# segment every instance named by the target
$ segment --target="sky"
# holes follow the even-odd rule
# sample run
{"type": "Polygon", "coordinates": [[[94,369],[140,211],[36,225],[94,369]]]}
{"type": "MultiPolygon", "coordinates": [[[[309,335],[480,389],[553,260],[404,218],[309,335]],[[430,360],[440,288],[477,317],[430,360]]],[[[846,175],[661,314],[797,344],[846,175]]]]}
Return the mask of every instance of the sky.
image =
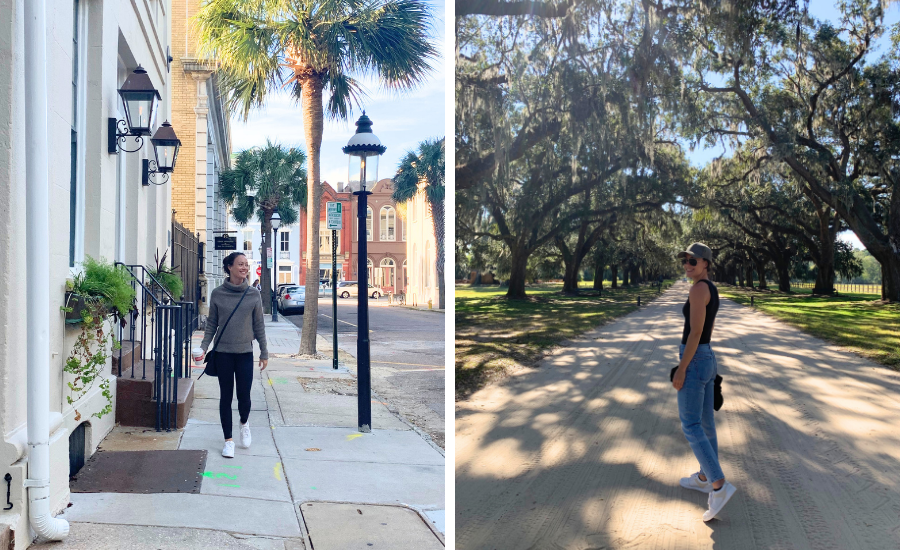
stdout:
{"type": "MultiPolygon", "coordinates": [[[[887,30],[876,43],[876,46],[870,56],[877,59],[890,45],[890,27],[900,21],[900,3],[895,2],[888,7],[885,13],[884,25],[887,30]]],[[[837,7],[831,2],[826,1],[810,0],[809,5],[809,13],[819,19],[826,19],[831,21],[836,25],[840,25],[840,13],[837,7]]],[[[722,146],[706,148],[701,145],[696,149],[686,155],[694,166],[703,166],[714,158],[720,156],[724,150],[722,146]]],[[[837,235],[839,239],[849,242],[855,249],[863,249],[864,247],[855,234],[851,231],[845,231],[837,235]]]]}
{"type": "MultiPolygon", "coordinates": [[[[383,90],[374,77],[361,80],[369,96],[363,103],[366,114],[373,122],[372,130],[387,148],[379,163],[378,179],[393,176],[402,157],[408,150],[415,150],[420,142],[430,138],[439,138],[445,136],[444,103],[445,99],[444,50],[446,43],[444,33],[445,5],[443,0],[426,0],[433,10],[434,19],[432,31],[438,55],[431,63],[433,69],[419,88],[401,95],[383,90]]],[[[266,143],[267,138],[284,146],[298,146],[306,150],[302,114],[299,106],[286,94],[280,93],[269,97],[266,107],[252,111],[246,124],[240,115],[233,116],[231,122],[232,151],[236,152],[266,143]]],[[[356,131],[355,122],[363,113],[356,108],[347,121],[325,121],[320,157],[321,180],[336,186],[337,182],[348,182],[348,157],[341,150],[356,131]]],[[[358,172],[353,179],[359,179],[358,172]]]]}

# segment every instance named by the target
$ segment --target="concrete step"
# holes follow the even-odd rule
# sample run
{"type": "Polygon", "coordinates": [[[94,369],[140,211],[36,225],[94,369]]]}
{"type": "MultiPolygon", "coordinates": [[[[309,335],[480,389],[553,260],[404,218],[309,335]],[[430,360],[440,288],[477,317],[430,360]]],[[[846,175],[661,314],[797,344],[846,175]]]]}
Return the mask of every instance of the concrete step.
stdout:
{"type": "MultiPolygon", "coordinates": [[[[116,413],[116,422],[124,426],[156,427],[157,415],[157,400],[151,397],[143,397],[137,393],[117,392],[116,413]]],[[[175,427],[181,428],[186,425],[194,397],[194,380],[186,378],[177,379],[178,387],[176,403],[170,403],[170,416],[175,415],[175,427]]],[[[149,382],[151,389],[153,383],[149,381],[140,381],[145,384],[149,382]]],[[[174,379],[170,379],[170,383],[174,383],[174,379]]],[[[123,379],[119,378],[120,384],[123,379]]]]}
{"type": "Polygon", "coordinates": [[[142,347],[140,341],[134,341],[126,340],[121,342],[121,349],[112,351],[112,362],[113,374],[118,374],[118,366],[120,362],[120,354],[121,358],[122,369],[130,368],[133,360],[137,362],[141,359],[142,347]]]}
{"type": "MultiPolygon", "coordinates": [[[[132,368],[129,363],[127,368],[123,365],[122,375],[118,377],[117,384],[117,395],[131,399],[150,399],[154,398],[155,394],[154,388],[155,384],[155,366],[154,361],[146,359],[135,361],[133,369],[133,378],[132,375],[132,368]]],[[[118,373],[117,368],[113,373],[118,373]]]]}

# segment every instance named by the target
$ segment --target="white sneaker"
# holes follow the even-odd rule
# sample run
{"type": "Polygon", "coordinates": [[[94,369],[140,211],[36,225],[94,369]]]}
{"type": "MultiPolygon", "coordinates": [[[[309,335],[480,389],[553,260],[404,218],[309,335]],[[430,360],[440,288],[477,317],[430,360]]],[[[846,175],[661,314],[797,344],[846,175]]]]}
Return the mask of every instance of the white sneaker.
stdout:
{"type": "Polygon", "coordinates": [[[709,510],[703,514],[703,521],[707,522],[713,519],[720,512],[735,493],[736,489],[733,485],[726,481],[720,490],[714,490],[709,494],[708,501],[709,510]]]}
{"type": "Polygon", "coordinates": [[[249,448],[251,444],[251,434],[249,426],[249,421],[245,424],[241,424],[241,444],[242,448],[249,448]]]}
{"type": "Polygon", "coordinates": [[[226,441],[222,452],[222,456],[228,458],[233,458],[234,456],[235,446],[234,441],[226,441]]]}
{"type": "Polygon", "coordinates": [[[699,478],[700,471],[692,474],[688,477],[684,477],[680,479],[680,485],[685,488],[695,490],[706,493],[711,493],[713,490],[712,484],[708,479],[704,481],[699,478]]]}

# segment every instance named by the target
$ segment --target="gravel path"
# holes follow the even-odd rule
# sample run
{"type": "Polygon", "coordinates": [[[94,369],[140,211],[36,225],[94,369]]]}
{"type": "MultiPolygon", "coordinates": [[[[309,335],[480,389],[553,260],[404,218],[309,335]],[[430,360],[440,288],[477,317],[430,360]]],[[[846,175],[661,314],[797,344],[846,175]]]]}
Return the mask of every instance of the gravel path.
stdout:
{"type": "Polygon", "coordinates": [[[724,381],[725,406],[716,414],[720,456],[726,476],[739,490],[721,514],[709,524],[702,521],[707,495],[680,488],[678,478],[699,469],[678,424],[676,394],[667,377],[676,362],[682,323],[681,308],[689,287],[682,282],[639,311],[566,344],[533,369],[525,370],[456,404],[456,540],[458,549],[754,549],[900,549],[900,375],[814,338],[758,312],[723,299],[712,342],[724,381]]]}

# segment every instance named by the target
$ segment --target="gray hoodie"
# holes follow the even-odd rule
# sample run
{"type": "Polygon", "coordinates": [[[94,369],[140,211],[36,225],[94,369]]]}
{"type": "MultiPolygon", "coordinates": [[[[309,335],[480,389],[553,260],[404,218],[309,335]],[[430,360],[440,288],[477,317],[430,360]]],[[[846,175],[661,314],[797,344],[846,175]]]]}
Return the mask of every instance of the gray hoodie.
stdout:
{"type": "MultiPolygon", "coordinates": [[[[258,341],[260,349],[260,359],[268,359],[267,343],[261,296],[259,290],[251,287],[244,298],[215,347],[218,351],[229,353],[245,353],[253,351],[252,342],[254,338],[258,341]]],[[[201,347],[205,353],[212,342],[217,329],[226,322],[249,284],[246,278],[241,285],[233,285],[227,278],[223,284],[212,291],[209,303],[209,315],[207,319],[205,332],[201,347]]]]}

